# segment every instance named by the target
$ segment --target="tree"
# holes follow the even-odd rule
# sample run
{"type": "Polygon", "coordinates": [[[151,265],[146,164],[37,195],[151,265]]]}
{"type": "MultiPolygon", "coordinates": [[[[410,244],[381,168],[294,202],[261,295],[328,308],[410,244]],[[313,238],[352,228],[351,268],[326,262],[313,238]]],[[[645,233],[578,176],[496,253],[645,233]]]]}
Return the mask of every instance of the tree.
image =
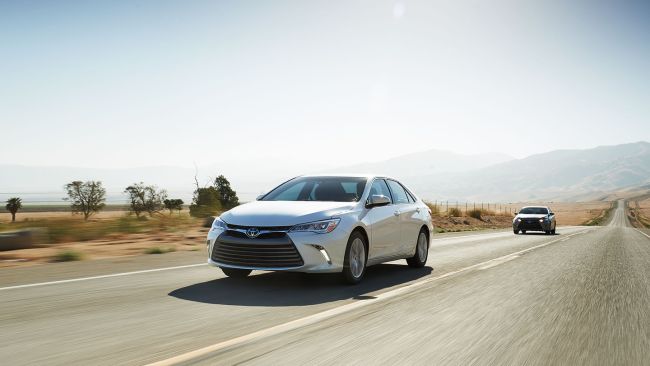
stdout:
{"type": "Polygon", "coordinates": [[[193,201],[189,208],[190,210],[190,215],[194,217],[207,217],[215,215],[222,210],[222,207],[219,198],[219,193],[212,185],[211,187],[197,188],[194,193],[193,201]]]}
{"type": "Polygon", "coordinates": [[[15,197],[11,198],[6,201],[6,209],[11,213],[12,217],[12,222],[15,222],[15,216],[17,212],[21,207],[22,209],[22,202],[21,198],[15,197]]]}
{"type": "Polygon", "coordinates": [[[127,187],[123,192],[128,194],[130,202],[130,209],[139,218],[141,213],[146,212],[151,216],[156,213],[162,210],[165,206],[163,202],[166,200],[167,194],[166,190],[159,190],[156,186],[152,185],[146,186],[143,182],[139,182],[127,187]]]}
{"type": "Polygon", "coordinates": [[[214,182],[214,187],[218,192],[221,205],[225,209],[229,209],[239,205],[239,200],[237,196],[235,191],[231,188],[230,183],[225,176],[219,175],[214,182]]]}
{"type": "Polygon", "coordinates": [[[68,196],[67,200],[71,201],[71,208],[73,213],[82,213],[84,216],[84,220],[88,220],[89,217],[104,208],[105,204],[105,198],[106,192],[100,181],[88,181],[84,182],[80,181],[74,181],[65,185],[68,196]]]}
{"type": "Polygon", "coordinates": [[[164,203],[165,208],[169,210],[170,215],[171,215],[173,210],[178,210],[180,215],[180,211],[182,210],[182,206],[184,203],[182,199],[166,199],[165,198],[164,203]]]}

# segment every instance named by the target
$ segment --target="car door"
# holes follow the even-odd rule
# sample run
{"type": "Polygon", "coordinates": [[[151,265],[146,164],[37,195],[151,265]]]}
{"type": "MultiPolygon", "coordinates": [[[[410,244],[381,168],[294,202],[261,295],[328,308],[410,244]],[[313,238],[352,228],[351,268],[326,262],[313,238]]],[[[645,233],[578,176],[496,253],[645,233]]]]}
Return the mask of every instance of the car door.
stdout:
{"type": "Polygon", "coordinates": [[[403,186],[399,182],[392,180],[387,180],[394,202],[394,206],[399,213],[397,217],[399,218],[398,222],[400,233],[399,243],[394,249],[395,255],[410,255],[414,254],[414,250],[419,232],[420,227],[419,214],[419,209],[414,200],[408,194],[403,186]]]}
{"type": "Polygon", "coordinates": [[[391,204],[383,206],[373,207],[369,209],[364,219],[369,227],[370,231],[370,245],[368,257],[369,261],[379,261],[383,258],[390,257],[394,251],[394,248],[399,245],[400,239],[399,216],[395,215],[396,208],[392,203],[392,198],[386,180],[378,178],[374,180],[371,186],[369,197],[373,195],[383,195],[391,198],[391,204]]]}

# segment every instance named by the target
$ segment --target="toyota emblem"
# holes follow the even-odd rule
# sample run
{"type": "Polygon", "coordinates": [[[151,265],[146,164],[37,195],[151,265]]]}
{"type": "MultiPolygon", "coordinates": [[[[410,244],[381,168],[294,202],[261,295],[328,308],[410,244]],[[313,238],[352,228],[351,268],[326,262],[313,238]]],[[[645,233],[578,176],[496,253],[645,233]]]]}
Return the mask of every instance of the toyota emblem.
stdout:
{"type": "Polygon", "coordinates": [[[246,235],[250,238],[256,238],[259,234],[259,229],[257,228],[248,228],[246,231],[246,235]]]}

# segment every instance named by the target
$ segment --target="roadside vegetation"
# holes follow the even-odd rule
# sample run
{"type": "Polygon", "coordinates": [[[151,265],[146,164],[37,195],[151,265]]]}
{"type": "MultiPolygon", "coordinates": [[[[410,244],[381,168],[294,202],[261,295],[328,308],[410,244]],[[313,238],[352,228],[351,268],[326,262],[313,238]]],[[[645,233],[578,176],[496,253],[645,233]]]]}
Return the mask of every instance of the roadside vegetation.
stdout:
{"type": "Polygon", "coordinates": [[[24,203],[19,196],[8,199],[5,206],[11,220],[0,217],[0,231],[3,235],[0,239],[0,266],[11,266],[29,262],[62,262],[127,255],[148,254],[161,254],[179,251],[196,251],[204,247],[204,239],[207,229],[203,227],[212,217],[239,204],[239,199],[225,176],[220,175],[208,186],[200,188],[197,184],[190,210],[180,198],[169,198],[166,191],[154,185],[141,182],[133,184],[123,189],[129,204],[106,206],[106,192],[101,181],[74,181],[63,185],[67,197],[63,200],[69,205],[43,206],[38,208],[24,209],[24,203]],[[16,214],[19,210],[25,214],[19,218],[16,214]],[[20,245],[15,244],[20,239],[20,245]]]}
{"type": "Polygon", "coordinates": [[[582,225],[585,226],[602,226],[606,224],[610,217],[610,215],[613,210],[615,206],[615,203],[611,203],[609,207],[600,211],[602,212],[597,216],[584,222],[582,225]]]}

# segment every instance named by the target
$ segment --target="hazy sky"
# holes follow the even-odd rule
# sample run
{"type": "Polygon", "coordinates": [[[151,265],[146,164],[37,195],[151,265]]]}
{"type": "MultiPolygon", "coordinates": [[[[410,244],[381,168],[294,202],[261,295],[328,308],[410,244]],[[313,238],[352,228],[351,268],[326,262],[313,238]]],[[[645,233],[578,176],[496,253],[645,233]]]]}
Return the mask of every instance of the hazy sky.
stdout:
{"type": "Polygon", "coordinates": [[[650,139],[650,9],[647,2],[602,1],[402,1],[17,1],[0,1],[0,164],[130,167],[148,165],[222,165],[231,170],[272,169],[306,170],[378,160],[406,153],[434,148],[464,153],[503,152],[519,157],[560,148],[580,148],[650,139]]]}

